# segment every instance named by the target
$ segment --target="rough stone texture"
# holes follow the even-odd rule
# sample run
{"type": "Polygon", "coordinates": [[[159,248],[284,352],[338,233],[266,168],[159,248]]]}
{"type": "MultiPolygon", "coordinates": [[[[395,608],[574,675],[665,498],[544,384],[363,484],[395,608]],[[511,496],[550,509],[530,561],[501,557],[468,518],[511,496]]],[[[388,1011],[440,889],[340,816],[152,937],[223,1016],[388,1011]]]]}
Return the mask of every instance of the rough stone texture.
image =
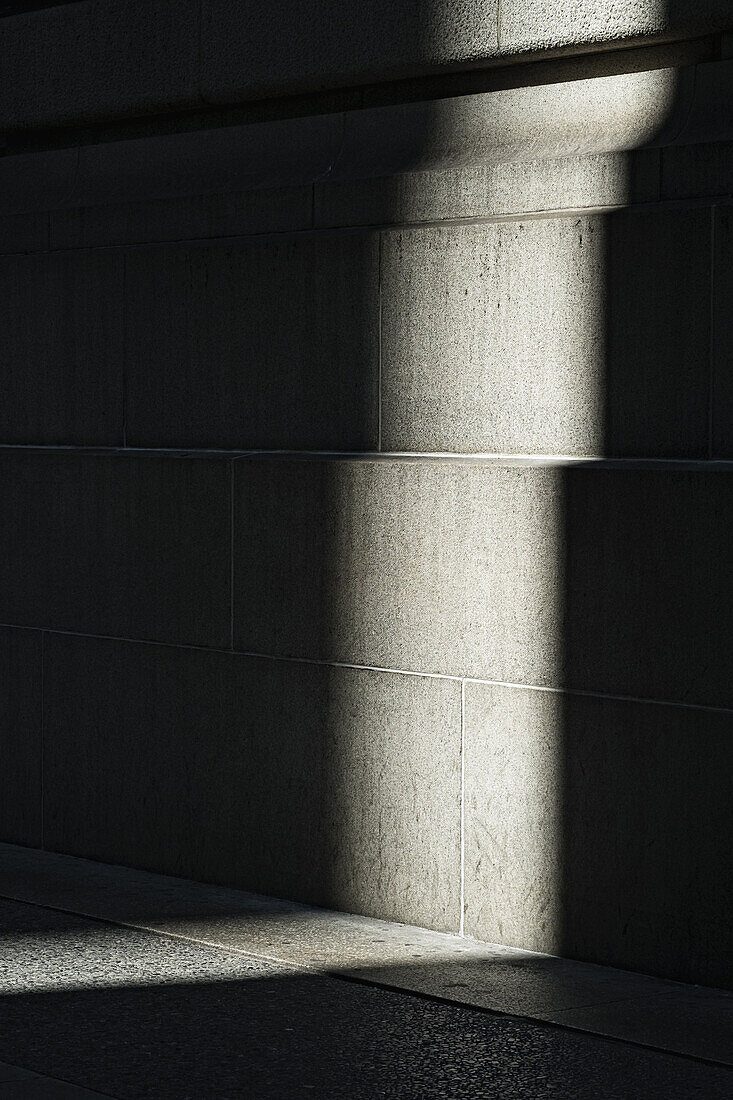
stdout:
{"type": "Polygon", "coordinates": [[[233,236],[255,233],[283,232],[310,228],[312,216],[312,188],[304,187],[256,189],[240,192],[227,192],[217,195],[196,195],[174,198],[53,210],[50,215],[51,247],[60,249],[115,244],[129,244],[233,236]]]}
{"type": "Polygon", "coordinates": [[[365,179],[408,171],[492,168],[502,163],[636,150],[681,139],[694,142],[731,139],[733,118],[722,106],[730,77],[727,62],[717,64],[667,68],[574,79],[516,87],[358,109],[358,98],[348,110],[278,119],[265,116],[258,121],[209,128],[158,133],[151,122],[149,134],[17,154],[0,159],[0,211],[12,213],[160,199],[252,189],[300,186],[323,180],[365,179]]]}
{"type": "MultiPolygon", "coordinates": [[[[731,24],[730,4],[612,2],[609,8],[506,0],[499,45],[496,2],[301,5],[91,0],[0,20],[0,127],[9,140],[0,164],[0,332],[6,367],[0,389],[0,443],[169,447],[477,450],[707,458],[712,424],[717,454],[730,456],[730,218],[699,203],[730,197],[731,68],[719,38],[619,52],[621,41],[703,35],[731,24]],[[588,56],[398,85],[391,80],[491,64],[502,48],[505,60],[539,46],[588,56]],[[439,220],[482,219],[483,225],[395,229],[439,220]],[[633,204],[634,212],[602,214],[593,208],[633,204]]],[[[273,460],[12,452],[0,452],[0,623],[138,638],[138,644],[54,636],[47,675],[46,824],[59,846],[452,929],[458,920],[460,685],[454,680],[315,665],[317,658],[730,707],[731,469],[716,467],[369,460],[273,460]],[[286,663],[221,652],[231,645],[306,660],[286,663]]],[[[560,949],[711,981],[728,980],[728,934],[715,907],[728,898],[725,714],[609,701],[566,704],[542,694],[542,710],[506,748],[514,785],[502,822],[525,821],[516,867],[535,851],[577,905],[543,909],[546,878],[530,881],[523,916],[539,913],[528,935],[540,938],[562,922],[560,949]],[[551,700],[563,708],[563,730],[581,746],[562,765],[566,818],[550,815],[551,700]]],[[[24,843],[39,843],[39,635],[22,630],[0,635],[1,830],[24,843]]],[[[387,960],[381,979],[442,997],[461,987],[489,1006],[581,1012],[583,981],[565,983],[552,965],[523,970],[498,952],[491,970],[387,960]]],[[[194,1015],[227,1027],[239,997],[205,995],[194,1015]]],[[[184,1089],[201,1094],[197,1046],[182,1027],[184,1089]]],[[[689,1028],[697,1055],[721,1042],[702,1011],[689,1028]]],[[[141,1014],[136,990],[127,1005],[144,1033],[167,1012],[154,997],[141,1014]]],[[[118,1021],[86,1043],[120,1065],[110,1034],[131,1035],[118,1021]]],[[[259,942],[286,923],[301,951],[307,933],[278,907],[259,942]]],[[[665,1002],[650,996],[646,1040],[659,1043],[665,1002]]],[[[68,1016],[72,1036],[97,1018],[82,996],[68,1016]]],[[[15,1019],[24,1043],[42,1013],[37,1001],[15,1019]]],[[[598,1026],[624,1034],[619,1012],[596,1004],[598,1026]]],[[[451,1095],[434,1073],[417,1095],[451,1095]]],[[[518,893],[510,891],[502,920],[508,928],[518,893]]],[[[621,1095],[650,1093],[624,1077],[621,1095]]],[[[242,941],[237,921],[226,925],[231,947],[242,941]]],[[[341,1076],[334,1095],[358,1095],[341,1076]]],[[[226,1071],[211,1091],[230,1095],[226,1071]]]]}
{"type": "Polygon", "coordinates": [[[230,624],[230,471],[227,462],[204,458],[141,457],[0,450],[0,505],[4,519],[0,532],[0,623],[208,645],[228,645],[230,624]]]}
{"type": "Polygon", "coordinates": [[[558,655],[557,606],[562,568],[558,477],[553,471],[432,461],[378,460],[315,461],[261,458],[235,463],[235,646],[246,651],[315,657],[400,669],[458,674],[482,669],[486,675],[513,672],[516,680],[536,662],[548,676],[558,655]]]}
{"type": "Polygon", "coordinates": [[[228,654],[49,635],[45,671],[45,827],[48,846],[86,856],[184,874],[409,923],[457,931],[459,916],[460,685],[453,681],[249,658],[228,654]]]}
{"type": "Polygon", "coordinates": [[[549,49],[584,45],[593,49],[612,46],[617,42],[632,38],[649,38],[664,39],[699,35],[733,28],[733,16],[728,0],[616,0],[600,6],[592,0],[576,0],[570,5],[557,0],[501,0],[500,39],[502,53],[549,49]]]}
{"type": "Polygon", "coordinates": [[[316,226],[380,224],[407,224],[442,219],[483,217],[537,211],[622,205],[632,202],[650,202],[658,197],[659,178],[658,151],[649,149],[633,153],[604,154],[527,162],[505,162],[489,166],[407,173],[363,180],[333,181],[315,185],[316,226]]]}
{"type": "MultiPolygon", "coordinates": [[[[731,1070],[509,1017],[502,1017],[317,975],[294,974],[268,963],[225,955],[209,946],[178,943],[6,902],[0,909],[3,942],[16,944],[20,932],[27,966],[21,976],[11,972],[0,1000],[0,1053],[3,1058],[121,1097],[262,1097],[268,1100],[294,1100],[309,1090],[322,1097],[389,1098],[393,1100],[485,1100],[498,1095],[511,1100],[536,1100],[538,1083],[550,1100],[625,1099],[630,1095],[657,1100],[728,1100],[731,1070]],[[74,967],[75,988],[64,988],[64,965],[74,967]],[[98,984],[100,970],[113,982],[121,968],[122,980],[106,989],[98,984]],[[30,970],[41,990],[23,992],[30,970]],[[144,978],[136,984],[126,984],[124,967],[144,978]]],[[[2,1093],[13,1095],[9,1082],[2,1093]]]]}
{"type": "Polygon", "coordinates": [[[681,980],[714,984],[732,972],[733,944],[728,916],[733,899],[733,878],[727,853],[731,824],[733,741],[733,713],[631,702],[470,682],[465,689],[466,932],[479,937],[594,961],[603,960],[681,980]]]}
{"type": "Polygon", "coordinates": [[[733,457],[733,318],[730,306],[733,295],[733,207],[719,207],[715,212],[715,246],[713,346],[712,413],[712,448],[714,456],[728,459],[733,457]]]}
{"type": "Polygon", "coordinates": [[[263,188],[302,186],[323,180],[358,180],[405,172],[492,169],[505,163],[627,151],[639,159],[642,148],[681,142],[728,141],[733,134],[733,115],[726,106],[731,67],[724,62],[706,65],[667,68],[545,83],[365,109],[248,123],[201,130],[158,134],[15,155],[0,160],[0,209],[11,214],[76,206],[83,207],[263,188]]]}
{"type": "Polygon", "coordinates": [[[55,125],[75,120],[88,120],[165,110],[198,102],[199,0],[128,0],[122,6],[113,0],[90,0],[0,20],[0,51],[4,80],[0,97],[0,126],[6,129],[55,125]]]}
{"type": "Polygon", "coordinates": [[[656,1048],[727,1063],[733,1070],[733,1050],[730,1039],[733,1016],[733,992],[656,979],[645,975],[518,950],[513,958],[511,948],[495,948],[508,954],[491,957],[485,945],[469,940],[477,954],[434,960],[423,957],[418,965],[407,960],[388,966],[365,966],[355,972],[360,979],[384,984],[394,988],[482,1007],[494,1011],[532,1018],[624,1040],[642,1042],[656,1048]],[[664,991],[650,992],[654,982],[665,986],[664,991]],[[578,1007],[563,1007],[571,1001],[578,1001],[578,1007]],[[477,953],[482,947],[485,952],[483,959],[477,953]]]}
{"type": "Polygon", "coordinates": [[[13,950],[6,950],[0,985],[0,999],[37,993],[60,993],[66,990],[93,990],[179,983],[195,983],[204,980],[251,979],[270,976],[276,968],[270,964],[238,953],[213,950],[202,945],[99,922],[92,922],[73,915],[21,904],[2,898],[0,902],[0,923],[5,944],[13,950]]]}
{"type": "Polygon", "coordinates": [[[236,463],[235,640],[239,649],[532,684],[555,685],[703,704],[733,705],[727,659],[731,625],[721,610],[730,604],[732,480],[728,469],[615,467],[611,464],[543,467],[487,461],[410,460],[294,461],[245,458],[236,463]]]}
{"type": "Polygon", "coordinates": [[[88,0],[1,19],[0,54],[6,79],[0,99],[0,126],[12,129],[142,115],[184,108],[339,88],[488,65],[496,58],[545,49],[572,52],[610,48],[624,39],[659,40],[692,37],[733,28],[728,0],[678,0],[670,5],[661,1],[619,0],[600,9],[589,0],[568,7],[553,0],[509,0],[501,5],[500,28],[496,0],[434,0],[419,4],[381,0],[368,6],[310,0],[296,9],[290,0],[242,5],[223,0],[163,0],[153,6],[145,0],[132,0],[121,7],[112,0],[88,0]]]}
{"type": "Polygon", "coordinates": [[[707,454],[708,403],[710,216],[703,210],[537,220],[496,225],[422,229],[385,235],[382,266],[383,320],[382,444],[386,450],[569,454],[635,454],[700,457],[707,454]]]}
{"type": "Polygon", "coordinates": [[[365,178],[406,171],[458,168],[512,161],[635,150],[641,147],[663,145],[674,138],[689,116],[695,93],[695,67],[635,72],[416,102],[401,103],[345,113],[344,144],[328,178],[365,178]]]}
{"type": "MultiPolygon", "coordinates": [[[[0,843],[0,895],[131,926],[140,927],[278,961],[291,967],[354,971],[383,967],[387,973],[401,966],[408,972],[419,956],[421,973],[434,964],[452,964],[460,970],[466,963],[494,962],[507,979],[509,964],[537,962],[541,969],[554,961],[520,950],[472,942],[462,937],[386,921],[334,911],[229,888],[48,852],[0,843]]],[[[650,995],[670,990],[670,983],[555,959],[565,972],[556,982],[566,990],[559,1002],[565,1008],[605,1000],[609,987],[616,996],[650,995]]],[[[526,998],[525,1004],[548,1006],[547,981],[535,982],[529,965],[514,971],[513,993],[526,998]]],[[[386,684],[386,677],[368,678],[386,684]]],[[[501,1007],[493,1001],[486,1007],[501,1007]]],[[[251,666],[240,659],[239,666],[251,666]]],[[[494,994],[503,982],[496,982],[494,994]]]]}
{"type": "MultiPolygon", "coordinates": [[[[497,685],[467,683],[465,687],[464,747],[465,793],[465,887],[464,920],[467,934],[560,955],[566,946],[563,921],[565,915],[562,874],[565,857],[564,845],[563,696],[497,685]]],[[[575,823],[579,830],[588,824],[582,820],[575,823]]]]}
{"type": "Polygon", "coordinates": [[[313,0],[294,6],[291,0],[249,4],[246,11],[229,0],[204,0],[202,27],[202,87],[207,101],[224,103],[243,98],[326,88],[410,76],[468,65],[497,55],[497,0],[463,0],[449,4],[439,0],[418,4],[380,0],[350,11],[338,0],[317,3],[313,0]]]}
{"type": "Polygon", "coordinates": [[[0,760],[0,835],[7,841],[39,847],[42,843],[41,778],[42,762],[41,635],[33,632],[0,629],[0,760]]]}
{"type": "Polygon", "coordinates": [[[376,446],[378,412],[378,241],[376,235],[343,234],[268,238],[216,247],[146,250],[128,255],[126,271],[126,355],[127,439],[132,445],[331,449],[365,449],[376,446]]]}
{"type": "MultiPolygon", "coordinates": [[[[606,1036],[643,1041],[660,1049],[731,1063],[729,1022],[733,993],[700,988],[633,973],[480,942],[467,938],[308,906],[221,887],[10,845],[0,845],[0,893],[17,900],[157,932],[283,964],[292,971],[311,968],[486,1009],[563,1023],[584,1031],[591,1021],[606,1036]]],[[[95,962],[90,950],[78,943],[93,967],[95,962]]]]}
{"type": "Polygon", "coordinates": [[[0,344],[3,356],[3,370],[0,379],[0,439],[2,443],[116,445],[122,444],[122,262],[117,254],[88,253],[64,255],[7,256],[0,259],[0,344]]]}

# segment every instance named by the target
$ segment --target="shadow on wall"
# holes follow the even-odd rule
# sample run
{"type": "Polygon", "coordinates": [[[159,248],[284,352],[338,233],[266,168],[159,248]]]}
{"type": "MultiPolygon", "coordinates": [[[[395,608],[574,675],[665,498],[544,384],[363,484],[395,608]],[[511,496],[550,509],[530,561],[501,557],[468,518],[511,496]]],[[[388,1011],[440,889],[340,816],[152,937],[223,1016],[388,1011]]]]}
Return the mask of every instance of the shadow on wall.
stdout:
{"type": "MultiPolygon", "coordinates": [[[[693,982],[726,983],[733,951],[727,916],[732,897],[724,843],[733,825],[730,781],[733,753],[730,692],[728,611],[733,596],[729,474],[700,466],[711,456],[711,280],[713,237],[711,207],[635,206],[640,174],[649,170],[644,150],[625,154],[629,209],[578,217],[565,286],[557,263],[552,267],[558,285],[527,289],[556,304],[569,292],[586,323],[574,355],[576,416],[591,425],[583,463],[558,462],[544,482],[549,519],[538,518],[543,503],[537,501],[526,538],[552,546],[558,568],[538,580],[531,599],[544,606],[544,636],[529,639],[525,667],[535,674],[529,683],[569,689],[562,693],[467,684],[469,753],[485,767],[482,807],[471,789],[467,804],[467,930],[491,940],[693,982]],[[477,873],[480,854],[495,861],[482,867],[483,888],[474,913],[469,877],[477,873]],[[492,751],[471,748],[472,730],[479,731],[492,751]]],[[[558,307],[557,325],[567,317],[558,307]]]]}
{"type": "MultiPolygon", "coordinates": [[[[566,285],[556,264],[552,288],[537,283],[519,291],[529,301],[537,294],[566,321],[557,299],[572,296],[572,311],[581,317],[571,398],[561,415],[585,421],[582,464],[558,462],[546,477],[548,526],[533,522],[525,538],[553,542],[557,558],[550,595],[538,574],[532,598],[555,606],[544,618],[550,636],[528,640],[526,683],[568,689],[565,693],[519,690],[509,704],[507,688],[466,685],[467,706],[480,714],[482,690],[496,693],[482,732],[495,755],[489,770],[502,785],[505,816],[486,852],[471,849],[472,820],[466,819],[466,931],[482,938],[691,981],[720,982],[732,953],[727,919],[731,889],[720,838],[731,835],[731,723],[727,682],[726,631],[721,622],[733,594],[727,477],[688,463],[710,458],[710,317],[712,228],[710,208],[639,207],[640,174],[649,171],[642,149],[625,156],[629,209],[578,217],[566,285]],[[471,897],[480,893],[479,916],[471,912],[471,897]],[[481,875],[480,890],[467,881],[481,875]]],[[[421,901],[429,911],[440,852],[404,848],[405,829],[389,787],[413,776],[429,790],[434,777],[422,775],[408,749],[395,766],[378,749],[367,767],[352,766],[370,735],[385,749],[385,736],[377,711],[364,741],[337,738],[330,751],[327,790],[334,837],[343,852],[368,851],[371,836],[380,844],[351,869],[354,891],[340,859],[328,860],[330,886],[320,903],[422,923],[421,901]],[[370,889],[380,875],[387,878],[384,894],[370,889]]],[[[322,597],[317,648],[322,657],[345,659],[336,639],[345,633],[363,653],[380,653],[379,635],[404,632],[403,610],[380,566],[399,547],[403,530],[371,512],[370,471],[355,469],[335,477],[324,471],[319,487],[325,540],[316,550],[322,597]],[[366,629],[357,622],[376,594],[383,602],[366,629]]],[[[455,843],[458,821],[450,759],[447,753],[441,829],[448,851],[455,843]]],[[[426,562],[439,588],[448,564],[438,557],[426,562]]],[[[515,353],[520,357],[531,334],[516,331],[515,353]]],[[[431,926],[453,928],[450,902],[440,926],[432,912],[431,926]]],[[[436,801],[429,799],[413,816],[436,814],[436,801]]],[[[409,508],[410,479],[395,480],[409,508]]],[[[564,341],[551,341],[545,355],[557,354],[564,341]]],[[[443,881],[438,890],[449,896],[457,885],[443,881]]],[[[542,372],[544,348],[531,352],[542,372]]],[[[365,715],[355,694],[351,714],[365,715]]],[[[398,754],[399,735],[392,734],[391,754],[398,754]]],[[[328,728],[350,729],[349,718],[328,728]]],[[[433,624],[424,606],[426,635],[433,624]]]]}
{"type": "MultiPolygon", "coordinates": [[[[378,459],[393,466],[388,491],[377,463],[294,461],[287,474],[254,472],[246,499],[253,515],[288,515],[288,549],[274,547],[278,524],[263,532],[242,575],[263,577],[276,557],[281,572],[268,588],[239,594],[244,621],[265,622],[278,584],[282,585],[281,613],[269,630],[267,652],[399,669],[495,677],[499,684],[465,683],[466,729],[484,740],[466,766],[483,768],[488,811],[466,773],[465,931],[480,938],[685,979],[720,984],[730,950],[721,839],[730,834],[730,716],[700,707],[730,707],[720,610],[731,605],[725,476],[683,463],[709,458],[711,211],[640,205],[638,195],[648,193],[649,161],[641,150],[626,155],[627,210],[564,217],[558,260],[558,235],[538,229],[533,280],[517,283],[498,323],[517,362],[528,355],[539,377],[565,381],[567,397],[536,384],[530,420],[563,420],[553,438],[572,438],[583,463],[557,461],[519,476],[481,538],[462,536],[469,488],[460,464],[438,486],[433,511],[411,512],[416,483],[406,460],[378,459]],[[522,577],[528,602],[503,612],[491,603],[476,609],[524,649],[517,665],[506,661],[485,622],[478,631],[488,648],[479,658],[432,612],[471,575],[473,560],[491,560],[496,531],[524,508],[528,520],[518,536],[528,556],[493,557],[497,590],[502,569],[522,577]],[[523,312],[534,317],[552,314],[543,339],[522,327],[523,312]],[[457,554],[436,545],[435,530],[457,537],[457,554]],[[565,693],[507,688],[515,682],[569,690],[565,693]]],[[[298,748],[312,800],[288,822],[293,848],[274,886],[271,855],[263,856],[260,875],[240,885],[333,907],[451,931],[459,927],[461,821],[457,681],[431,681],[438,703],[394,673],[321,671],[311,737],[298,748]]],[[[434,414],[420,376],[404,371],[400,385],[381,375],[382,424],[369,424],[374,448],[401,450],[385,419],[387,399],[434,414]]],[[[430,358],[443,318],[429,331],[418,281],[408,289],[400,347],[430,358]]],[[[406,197],[400,179],[375,183],[381,221],[400,223],[406,197]]],[[[351,279],[362,317],[374,317],[374,259],[351,279]]],[[[373,371],[373,348],[347,366],[373,371]]],[[[527,413],[517,388],[512,414],[518,421],[527,413]]],[[[497,288],[487,260],[486,301],[497,288]]],[[[424,460],[422,490],[430,483],[430,460],[424,460]]],[[[381,356],[390,335],[382,323],[381,356]]],[[[446,298],[445,313],[462,308],[446,298]]]]}
{"type": "MultiPolygon", "coordinates": [[[[536,699],[537,732],[556,722],[560,738],[560,930],[557,953],[694,982],[720,984],[733,961],[733,942],[727,916],[733,898],[721,840],[733,831],[730,777],[733,767],[733,716],[730,709],[729,614],[733,592],[730,473],[694,465],[712,457],[712,284],[715,208],[663,206],[649,211],[613,212],[602,220],[604,274],[601,287],[598,380],[602,413],[599,455],[681,461],[570,466],[562,474],[565,594],[562,619],[563,685],[578,692],[605,693],[622,699],[572,693],[536,699]]],[[[626,154],[629,195],[636,194],[639,154],[626,154]]],[[[660,199],[665,199],[666,153],[660,149],[660,199]]]]}
{"type": "MultiPolygon", "coordinates": [[[[724,839],[730,833],[730,714],[698,707],[731,707],[722,621],[731,603],[726,473],[645,461],[709,457],[710,209],[671,207],[563,217],[562,250],[540,218],[531,279],[512,276],[528,253],[518,245],[508,266],[509,292],[494,315],[495,270],[478,249],[484,328],[472,348],[455,322],[469,306],[447,302],[433,330],[428,327],[419,278],[406,282],[404,312],[391,314],[393,346],[421,361],[422,371],[380,375],[387,338],[381,264],[388,234],[370,229],[251,241],[143,251],[126,267],[133,317],[151,302],[175,305],[137,330],[138,377],[138,409],[128,394],[128,443],[151,446],[234,446],[322,451],[435,450],[421,434],[466,370],[488,400],[506,368],[531,360],[530,386],[508,385],[510,447],[463,445],[459,429],[454,450],[521,451],[522,430],[558,418],[586,462],[515,466],[493,499],[491,478],[469,462],[251,457],[234,462],[237,531],[234,649],[309,660],[281,662],[253,656],[57,635],[45,637],[45,778],[58,803],[44,807],[48,843],[62,850],[450,931],[500,942],[720,985],[728,943],[724,839]],[[388,399],[418,408],[420,446],[398,446],[401,427],[384,423],[388,399]],[[454,376],[422,384],[439,334],[447,361],[453,336],[459,352],[454,376]],[[466,731],[465,876],[461,873],[461,716],[466,731]],[[81,670],[96,689],[94,707],[72,699],[68,685],[81,670]],[[486,368],[495,325],[507,356],[493,377],[486,368]],[[249,439],[237,437],[230,409],[240,404],[251,415],[249,439]],[[311,377],[322,380],[323,401],[313,408],[311,377]],[[452,674],[408,678],[381,668],[452,674]],[[543,334],[523,325],[524,316],[546,318],[543,334]],[[377,668],[325,667],[315,659],[377,668]],[[559,396],[553,378],[564,378],[570,397],[559,396]],[[604,456],[645,459],[613,466],[604,456]]],[[[411,197],[408,177],[343,185],[343,209],[375,207],[364,225],[399,224],[411,197]]],[[[487,438],[469,393],[455,420],[473,440],[487,438]]],[[[636,204],[641,153],[627,156],[627,202],[636,204]]],[[[424,34],[451,34],[442,16],[431,15],[424,34]]],[[[315,228],[329,229],[316,186],[315,228]]],[[[465,241],[487,228],[466,226],[465,241]]],[[[331,224],[354,225],[343,211],[331,224]]]]}

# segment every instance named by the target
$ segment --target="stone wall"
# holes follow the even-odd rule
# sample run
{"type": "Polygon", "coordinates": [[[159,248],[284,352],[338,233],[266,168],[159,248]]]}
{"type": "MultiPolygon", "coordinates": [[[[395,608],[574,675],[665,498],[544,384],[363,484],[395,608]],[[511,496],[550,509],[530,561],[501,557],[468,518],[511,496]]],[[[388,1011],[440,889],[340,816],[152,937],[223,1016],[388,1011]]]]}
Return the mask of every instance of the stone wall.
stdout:
{"type": "Polygon", "coordinates": [[[0,18],[0,54],[12,73],[0,93],[7,154],[0,159],[0,749],[1,839],[181,875],[525,947],[715,985],[731,979],[733,687],[730,656],[733,585],[733,283],[733,61],[728,60],[729,3],[576,5],[518,2],[454,7],[378,4],[352,23],[320,6],[289,35],[272,35],[293,13],[216,0],[188,5],[87,1],[0,18]],[[440,98],[418,82],[439,73],[440,98]]]}

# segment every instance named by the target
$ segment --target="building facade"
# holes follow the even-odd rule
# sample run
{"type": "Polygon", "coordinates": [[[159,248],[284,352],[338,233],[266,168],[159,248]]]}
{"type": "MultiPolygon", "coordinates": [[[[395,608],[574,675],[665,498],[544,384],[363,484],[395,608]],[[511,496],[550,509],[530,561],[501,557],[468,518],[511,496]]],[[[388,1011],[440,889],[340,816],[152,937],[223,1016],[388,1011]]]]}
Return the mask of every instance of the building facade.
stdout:
{"type": "Polygon", "coordinates": [[[530,0],[261,3],[230,0],[81,0],[72,4],[5,4],[0,11],[0,347],[0,746],[0,839],[705,984],[730,984],[732,952],[733,638],[733,8],[728,0],[622,0],[606,5],[530,0]]]}

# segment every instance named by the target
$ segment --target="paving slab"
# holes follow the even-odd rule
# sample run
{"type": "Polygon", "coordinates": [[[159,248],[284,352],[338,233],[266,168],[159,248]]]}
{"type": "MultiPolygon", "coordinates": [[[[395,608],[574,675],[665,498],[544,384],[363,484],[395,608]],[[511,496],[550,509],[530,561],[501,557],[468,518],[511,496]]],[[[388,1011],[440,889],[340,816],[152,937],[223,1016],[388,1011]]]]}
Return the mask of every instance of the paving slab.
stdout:
{"type": "Polygon", "coordinates": [[[733,998],[714,990],[707,993],[704,987],[690,987],[689,994],[682,988],[666,993],[597,1005],[558,1011],[553,1016],[555,1021],[605,1034],[610,1034],[642,1043],[649,1042],[655,1045],[662,1033],[669,1049],[688,1048],[702,1057],[730,1059],[730,1053],[733,1048],[733,998]]]}
{"type": "MultiPolygon", "coordinates": [[[[324,910],[225,888],[8,845],[0,845],[0,895],[166,935],[157,942],[167,945],[172,937],[224,951],[223,962],[211,964],[216,975],[258,975],[257,966],[276,965],[279,973],[291,976],[316,972],[502,1014],[525,1017],[733,1066],[733,993],[703,988],[383,921],[324,910]]],[[[88,968],[90,986],[106,985],[98,963],[103,924],[81,937],[73,924],[68,947],[57,956],[67,960],[72,980],[78,964],[88,968]]],[[[163,947],[145,954],[145,966],[167,967],[172,974],[183,963],[163,947]]],[[[128,985],[141,981],[139,946],[130,955],[118,950],[128,985]]],[[[55,980],[62,989],[65,970],[59,961],[55,980]]],[[[43,909],[44,919],[55,921],[56,913],[43,909]]],[[[155,971],[158,985],[165,979],[161,971],[155,971]]]]}
{"type": "Polygon", "coordinates": [[[34,1082],[40,1079],[40,1075],[34,1073],[21,1067],[6,1063],[0,1063],[0,1085],[4,1086],[11,1083],[16,1083],[24,1081],[34,1082]]]}
{"type": "Polygon", "coordinates": [[[16,1096],[20,1100],[30,1100],[36,1096],[40,1100],[55,1096],[72,1098],[95,1097],[102,1097],[104,1094],[87,1090],[70,1083],[28,1070],[13,1064],[2,1062],[0,1066],[0,1098],[5,1099],[16,1096]]]}
{"type": "Polygon", "coordinates": [[[118,1098],[261,1097],[282,1100],[314,1093],[322,1097],[391,1098],[395,1100],[556,1097],[613,1100],[639,1095],[654,1100],[728,1097],[731,1077],[727,1068],[517,1018],[482,1011],[257,960],[230,951],[7,900],[0,903],[0,935],[4,947],[0,977],[0,1058],[58,1079],[45,1082],[7,1082],[8,1096],[78,1095],[88,1088],[118,1098]]]}
{"type": "Polygon", "coordinates": [[[0,1082],[0,1099],[5,1100],[50,1100],[56,1097],[68,1100],[84,1100],[84,1098],[103,1097],[104,1094],[41,1075],[28,1075],[27,1079],[16,1081],[0,1082]]]}

